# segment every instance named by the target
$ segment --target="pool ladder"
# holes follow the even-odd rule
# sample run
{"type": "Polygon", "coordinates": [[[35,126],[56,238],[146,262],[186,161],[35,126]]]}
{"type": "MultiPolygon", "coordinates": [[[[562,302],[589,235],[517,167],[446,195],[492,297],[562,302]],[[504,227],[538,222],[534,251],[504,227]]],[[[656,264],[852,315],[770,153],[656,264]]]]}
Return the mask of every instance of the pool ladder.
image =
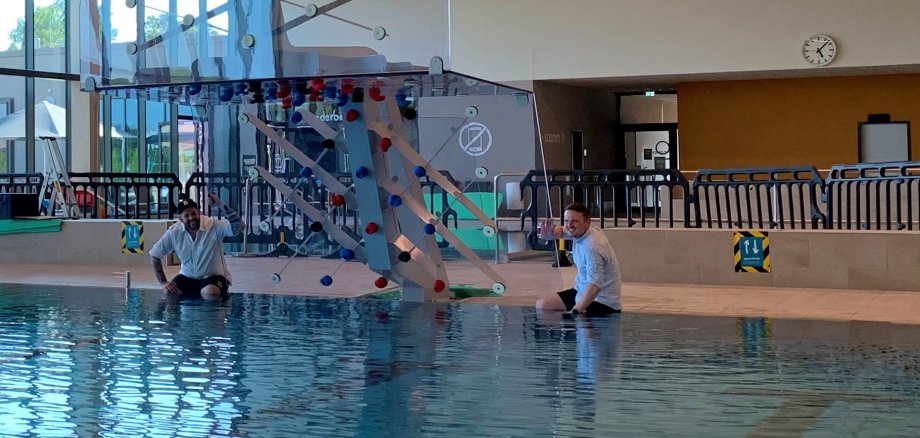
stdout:
{"type": "Polygon", "coordinates": [[[125,271],[123,272],[115,272],[111,275],[115,278],[124,278],[125,280],[125,288],[130,290],[131,286],[131,272],[129,271],[125,271]]]}

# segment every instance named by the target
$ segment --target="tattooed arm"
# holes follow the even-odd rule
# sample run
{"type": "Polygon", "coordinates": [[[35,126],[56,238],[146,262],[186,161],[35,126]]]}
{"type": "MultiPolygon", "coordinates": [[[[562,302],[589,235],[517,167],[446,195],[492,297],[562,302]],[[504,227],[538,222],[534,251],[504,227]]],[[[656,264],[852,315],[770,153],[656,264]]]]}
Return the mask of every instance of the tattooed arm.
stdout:
{"type": "Polygon", "coordinates": [[[163,268],[162,261],[159,257],[151,256],[151,263],[153,266],[155,275],[157,280],[161,285],[166,293],[178,293],[179,290],[175,282],[168,280],[163,268]]]}

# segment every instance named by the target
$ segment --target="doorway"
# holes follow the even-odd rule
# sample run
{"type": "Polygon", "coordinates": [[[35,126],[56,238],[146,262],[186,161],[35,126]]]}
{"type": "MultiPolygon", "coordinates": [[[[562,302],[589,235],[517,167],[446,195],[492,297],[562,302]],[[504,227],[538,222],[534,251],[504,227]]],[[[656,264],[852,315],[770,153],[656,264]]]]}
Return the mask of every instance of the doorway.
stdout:
{"type": "MultiPolygon", "coordinates": [[[[678,97],[675,91],[648,90],[640,92],[617,93],[616,157],[617,167],[628,170],[663,170],[679,168],[679,156],[677,111],[678,97]]],[[[655,212],[661,207],[655,192],[648,189],[644,194],[634,193],[630,197],[628,206],[626,199],[618,198],[615,207],[617,213],[622,214],[632,210],[655,212]]],[[[645,178],[664,179],[663,177],[652,175],[631,175],[627,178],[645,178]]]]}
{"type": "Polygon", "coordinates": [[[621,125],[621,144],[624,146],[626,169],[679,169],[678,156],[678,127],[676,123],[664,123],[662,124],[649,124],[621,125]]]}
{"type": "MultiPolygon", "coordinates": [[[[627,170],[665,170],[678,168],[678,129],[676,123],[658,124],[621,125],[621,142],[625,150],[627,170]]],[[[629,208],[633,210],[653,212],[661,208],[660,199],[653,190],[647,190],[640,196],[631,197],[629,208]]],[[[635,177],[640,180],[664,180],[664,176],[652,175],[640,175],[635,177]]],[[[622,208],[627,208],[624,204],[622,208]]]]}

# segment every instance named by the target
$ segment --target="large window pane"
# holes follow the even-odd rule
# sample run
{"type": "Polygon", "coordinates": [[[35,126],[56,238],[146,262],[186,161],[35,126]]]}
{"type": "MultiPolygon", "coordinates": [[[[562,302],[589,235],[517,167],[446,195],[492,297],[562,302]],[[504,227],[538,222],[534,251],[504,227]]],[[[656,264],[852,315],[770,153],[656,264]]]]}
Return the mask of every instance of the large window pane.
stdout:
{"type": "Polygon", "coordinates": [[[3,10],[0,16],[0,67],[7,68],[16,68],[20,69],[25,68],[24,45],[25,39],[25,24],[24,20],[25,14],[25,1],[9,1],[3,2],[3,10]]]}
{"type": "Polygon", "coordinates": [[[65,33],[66,29],[65,22],[65,0],[34,0],[34,28],[35,70],[57,72],[66,72],[65,33]]]}
{"type": "MultiPolygon", "coordinates": [[[[13,148],[13,141],[4,140],[0,140],[0,173],[10,172],[12,168],[11,152],[13,148]]],[[[0,100],[0,118],[6,117],[14,112],[14,99],[9,97],[2,97],[0,100]]]]}
{"type": "Polygon", "coordinates": [[[62,158],[66,161],[68,142],[66,137],[67,131],[67,109],[66,81],[58,80],[35,78],[35,126],[34,131],[36,139],[35,144],[35,171],[45,173],[53,169],[51,159],[45,155],[44,142],[39,137],[51,135],[56,137],[62,158]]]}
{"type": "Polygon", "coordinates": [[[25,171],[25,144],[24,140],[25,124],[25,79],[21,77],[0,75],[0,126],[0,172],[16,171],[21,172],[25,171]],[[16,111],[22,111],[18,114],[12,115],[16,111]]]}
{"type": "Polygon", "coordinates": [[[146,169],[148,173],[162,173],[175,172],[171,165],[172,147],[170,124],[170,108],[169,104],[160,102],[148,101],[146,105],[146,128],[147,158],[146,169]]]}
{"type": "Polygon", "coordinates": [[[134,99],[112,99],[111,110],[112,128],[111,157],[112,155],[111,171],[116,172],[138,173],[140,169],[138,142],[138,101],[134,99]]]}

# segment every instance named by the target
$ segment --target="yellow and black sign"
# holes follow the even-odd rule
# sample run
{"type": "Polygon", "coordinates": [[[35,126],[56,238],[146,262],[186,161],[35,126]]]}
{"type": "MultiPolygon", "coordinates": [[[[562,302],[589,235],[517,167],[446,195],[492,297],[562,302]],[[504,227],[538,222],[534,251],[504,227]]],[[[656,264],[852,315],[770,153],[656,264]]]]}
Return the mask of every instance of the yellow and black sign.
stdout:
{"type": "Polygon", "coordinates": [[[756,231],[743,231],[734,233],[733,241],[734,245],[734,256],[735,272],[756,272],[767,273],[771,272],[770,267],[769,242],[769,233],[756,231]]]}
{"type": "Polygon", "coordinates": [[[121,221],[121,228],[122,253],[133,253],[140,254],[144,253],[143,223],[138,221],[121,221]]]}

